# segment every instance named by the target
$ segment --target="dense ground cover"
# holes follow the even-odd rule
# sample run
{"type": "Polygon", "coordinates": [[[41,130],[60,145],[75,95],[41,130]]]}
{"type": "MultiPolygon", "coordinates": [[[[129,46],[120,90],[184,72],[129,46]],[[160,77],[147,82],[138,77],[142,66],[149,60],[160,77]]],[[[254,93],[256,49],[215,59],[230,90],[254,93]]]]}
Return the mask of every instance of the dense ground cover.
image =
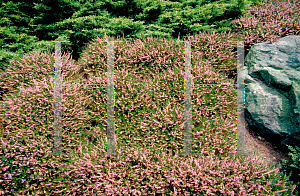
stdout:
{"type": "MultiPolygon", "coordinates": [[[[47,154],[52,150],[53,142],[53,72],[54,54],[45,53],[27,57],[7,71],[8,81],[6,85],[12,87],[16,85],[20,86],[6,102],[11,103],[1,109],[7,112],[3,119],[8,125],[6,140],[12,145],[7,145],[6,155],[19,145],[27,157],[23,160],[15,156],[21,170],[36,171],[31,177],[21,176],[27,183],[26,188],[33,187],[48,194],[61,191],[65,193],[96,193],[114,194],[139,193],[146,194],[155,193],[175,193],[182,194],[187,192],[200,193],[253,193],[254,195],[263,190],[256,189],[254,184],[272,183],[264,188],[265,193],[279,189],[284,190],[285,186],[278,176],[270,182],[276,171],[269,170],[260,162],[228,156],[235,150],[235,135],[236,91],[233,86],[195,87],[192,94],[193,114],[193,151],[204,155],[197,157],[178,157],[174,153],[183,150],[184,72],[184,51],[181,46],[177,51],[168,44],[157,44],[158,41],[148,39],[147,44],[116,44],[115,85],[115,130],[117,137],[117,152],[124,155],[111,158],[98,154],[105,151],[106,121],[106,92],[104,87],[96,87],[85,85],[66,85],[62,88],[63,96],[63,152],[72,154],[72,156],[58,158],[47,154]],[[149,56],[143,62],[139,60],[138,56],[149,56]],[[30,84],[31,80],[35,85],[30,84]]],[[[95,41],[83,55],[82,59],[77,63],[64,54],[62,62],[65,67],[63,74],[64,81],[69,82],[73,73],[80,72],[80,65],[91,70],[90,63],[94,65],[95,76],[91,75],[86,79],[78,78],[77,82],[106,84],[105,50],[102,42],[95,41]]],[[[234,82],[213,71],[209,62],[201,58],[196,42],[193,57],[193,83],[215,83],[234,82]]],[[[11,175],[17,175],[17,169],[11,175]]],[[[232,66],[237,62],[232,59],[232,66]]]]}
{"type": "MultiPolygon", "coordinates": [[[[71,155],[57,157],[49,154],[53,149],[53,116],[54,80],[53,76],[54,52],[41,53],[37,52],[24,56],[21,60],[11,61],[10,66],[2,76],[0,86],[9,90],[1,102],[1,116],[2,122],[1,137],[3,146],[1,156],[2,178],[1,185],[8,192],[19,192],[44,195],[88,194],[123,195],[129,194],[142,195],[156,194],[175,195],[187,195],[191,193],[201,195],[238,195],[283,194],[290,195],[295,188],[294,183],[289,182],[285,176],[267,165],[260,157],[256,156],[253,160],[243,156],[234,156],[228,155],[236,150],[236,103],[237,91],[234,86],[195,86],[192,93],[193,135],[193,151],[202,155],[181,157],[175,155],[183,151],[184,139],[184,76],[185,72],[184,43],[178,44],[173,40],[154,39],[148,38],[139,42],[129,43],[124,40],[115,44],[115,127],[117,146],[117,151],[121,156],[109,157],[99,154],[105,151],[105,143],[107,118],[106,91],[105,85],[100,86],[84,85],[64,85],[62,89],[63,121],[63,152],[71,155]]],[[[231,33],[211,34],[202,32],[195,36],[191,36],[188,40],[199,41],[192,43],[192,83],[234,83],[234,79],[227,75],[236,72],[236,43],[227,41],[234,38],[231,33]]],[[[62,54],[63,82],[94,83],[106,84],[107,80],[107,66],[106,43],[98,38],[89,43],[78,62],[71,58],[69,54],[62,54]]],[[[251,34],[251,28],[243,35],[260,43],[261,37],[251,34]]]]}

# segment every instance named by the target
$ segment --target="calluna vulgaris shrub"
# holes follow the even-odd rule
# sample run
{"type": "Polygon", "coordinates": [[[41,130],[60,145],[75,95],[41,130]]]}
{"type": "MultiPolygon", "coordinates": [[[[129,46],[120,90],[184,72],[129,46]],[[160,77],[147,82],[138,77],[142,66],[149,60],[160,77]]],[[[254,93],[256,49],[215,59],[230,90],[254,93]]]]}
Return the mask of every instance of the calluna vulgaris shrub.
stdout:
{"type": "MultiPolygon", "coordinates": [[[[229,156],[235,149],[236,127],[235,123],[236,107],[236,95],[234,87],[193,88],[192,98],[193,112],[193,150],[203,156],[178,157],[175,153],[183,150],[184,142],[184,50],[182,46],[152,39],[148,39],[141,42],[131,43],[122,42],[114,44],[115,58],[115,130],[117,138],[116,152],[122,154],[117,156],[103,156],[100,152],[105,152],[106,120],[106,85],[66,85],[62,86],[63,153],[69,153],[69,156],[53,156],[53,121],[54,115],[53,106],[54,89],[53,66],[55,61],[53,52],[31,54],[18,61],[12,62],[0,81],[0,87],[7,90],[1,103],[0,118],[2,123],[1,174],[1,184],[2,194],[67,195],[131,195],[147,195],[151,194],[180,195],[196,194],[201,195],[247,195],[298,194],[295,184],[289,181],[287,176],[262,161],[259,156],[247,157],[229,156]]],[[[209,34],[202,32],[192,40],[199,41],[192,44],[193,65],[192,72],[193,83],[233,82],[215,70],[233,70],[236,65],[235,43],[226,42],[232,38],[231,34],[209,34]]],[[[62,55],[63,77],[65,83],[77,73],[81,73],[78,82],[96,83],[105,84],[107,80],[106,69],[107,58],[105,44],[101,39],[96,39],[85,51],[77,63],[68,55],[62,55]]],[[[241,19],[250,29],[245,35],[245,41],[254,40],[261,42],[269,41],[269,37],[246,34],[249,32],[258,32],[255,23],[249,23],[254,17],[241,19]]],[[[267,24],[260,33],[265,34],[272,25],[267,24]]],[[[274,40],[283,35],[280,30],[276,29],[278,33],[274,40]]],[[[274,11],[274,7],[268,9],[274,11]]]]}
{"type": "MultiPolygon", "coordinates": [[[[6,192],[43,194],[103,194],[107,195],[116,194],[144,194],[159,193],[170,194],[203,193],[256,195],[260,193],[267,193],[296,188],[277,176],[278,170],[269,170],[263,166],[262,161],[243,159],[227,155],[235,148],[234,134],[235,130],[231,132],[234,122],[226,119],[215,119],[215,123],[221,128],[215,129],[210,123],[202,128],[211,129],[213,134],[203,132],[200,127],[201,119],[206,119],[200,114],[214,107],[203,95],[203,91],[196,88],[192,98],[196,113],[193,120],[197,126],[193,132],[194,142],[194,148],[206,156],[194,157],[179,157],[173,153],[183,149],[183,110],[182,106],[184,98],[182,91],[184,83],[183,58],[183,52],[177,52],[177,61],[168,60],[173,65],[167,74],[161,71],[160,63],[152,63],[157,66],[147,70],[147,62],[162,59],[158,57],[161,53],[154,54],[154,58],[145,59],[145,65],[134,66],[156,74],[137,80],[135,75],[130,72],[134,65],[138,65],[138,55],[151,56],[154,46],[160,51],[167,51],[162,55],[174,54],[174,50],[166,43],[161,47],[152,43],[154,39],[148,39],[149,45],[145,46],[135,44],[131,46],[127,43],[116,45],[115,58],[119,60],[116,66],[115,108],[116,118],[117,152],[122,154],[115,157],[100,156],[100,152],[105,152],[104,142],[106,120],[105,108],[106,92],[100,87],[74,85],[64,86],[62,90],[63,94],[62,104],[63,134],[63,152],[71,155],[56,157],[51,155],[53,143],[53,89],[54,81],[53,76],[54,54],[42,53],[24,57],[21,62],[17,62],[7,69],[7,73],[3,76],[0,86],[12,89],[11,93],[5,97],[1,109],[2,121],[7,123],[3,131],[17,142],[10,142],[14,149],[3,143],[1,165],[6,169],[2,176],[2,186],[6,187],[6,192]],[[176,82],[171,92],[165,85],[169,78],[176,82]],[[120,57],[130,51],[132,60],[120,57]],[[172,100],[167,94],[177,95],[178,99],[172,100]],[[157,102],[163,103],[168,99],[166,106],[160,106],[157,102]],[[153,94],[161,88],[160,92],[161,96],[153,94]],[[96,122],[97,126],[91,126],[91,121],[96,122]],[[13,161],[23,165],[15,166],[13,161]],[[144,108],[142,112],[136,108],[144,108]],[[149,77],[159,77],[155,80],[149,77]],[[21,175],[25,170],[27,175],[21,175]],[[119,52],[122,47],[124,53],[119,52]],[[21,146],[19,151],[17,143],[21,146]],[[149,90],[147,94],[145,87],[149,90]],[[131,62],[127,64],[122,62],[131,62]]],[[[106,62],[105,49],[98,38],[87,50],[77,64],[67,55],[62,55],[62,62],[64,69],[62,76],[65,82],[73,74],[88,69],[93,69],[90,64],[94,65],[95,76],[91,74],[87,77],[87,82],[104,84],[106,80],[104,62],[106,62]]],[[[193,54],[195,64],[193,80],[203,80],[210,83],[220,80],[226,80],[223,76],[210,71],[208,64],[193,54]]],[[[225,116],[234,116],[233,108],[236,101],[231,102],[225,95],[233,96],[233,89],[217,88],[213,91],[225,97],[219,102],[226,103],[229,109],[223,108],[225,116]]],[[[207,115],[214,119],[214,113],[208,111],[207,115]]]]}

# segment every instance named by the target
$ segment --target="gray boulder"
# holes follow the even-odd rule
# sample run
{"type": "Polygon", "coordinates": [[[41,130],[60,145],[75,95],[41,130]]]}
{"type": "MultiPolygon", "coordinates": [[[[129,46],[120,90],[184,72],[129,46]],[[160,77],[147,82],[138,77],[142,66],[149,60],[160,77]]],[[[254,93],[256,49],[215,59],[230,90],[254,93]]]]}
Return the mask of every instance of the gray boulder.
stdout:
{"type": "Polygon", "coordinates": [[[248,123],[249,127],[270,142],[285,152],[290,152],[286,144],[300,147],[300,36],[292,35],[280,39],[272,44],[268,43],[259,43],[252,46],[245,59],[245,69],[243,73],[245,77],[245,119],[248,123]]]}

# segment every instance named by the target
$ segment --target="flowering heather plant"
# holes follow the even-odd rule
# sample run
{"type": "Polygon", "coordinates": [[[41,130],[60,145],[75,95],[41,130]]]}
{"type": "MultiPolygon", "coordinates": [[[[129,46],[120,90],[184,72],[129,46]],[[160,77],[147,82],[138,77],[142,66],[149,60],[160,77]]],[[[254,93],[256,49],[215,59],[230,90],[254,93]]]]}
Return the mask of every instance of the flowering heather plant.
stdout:
{"type": "MultiPolygon", "coordinates": [[[[185,73],[184,44],[177,44],[161,39],[148,38],[134,43],[122,42],[114,42],[115,117],[116,151],[122,155],[104,156],[106,142],[107,108],[106,86],[107,80],[107,59],[106,44],[103,39],[97,38],[86,49],[77,63],[67,54],[62,55],[63,80],[62,93],[62,151],[70,155],[52,156],[53,149],[54,87],[53,68],[55,60],[53,52],[32,54],[12,63],[0,80],[0,88],[10,89],[4,96],[0,106],[1,131],[0,176],[0,186],[1,194],[32,195],[149,195],[153,194],[176,195],[268,195],[279,193],[291,195],[296,186],[287,181],[287,177],[282,175],[277,168],[271,167],[258,156],[250,157],[228,155],[236,150],[236,101],[237,93],[234,86],[194,86],[192,94],[193,152],[201,155],[189,156],[177,156],[184,149],[184,77],[185,73]],[[102,85],[79,85],[81,83],[102,85]],[[77,81],[77,85],[67,85],[77,81]]],[[[232,70],[236,65],[236,55],[232,51],[236,46],[236,42],[228,42],[233,37],[229,34],[213,34],[201,33],[197,36],[187,38],[192,41],[192,83],[234,83],[234,79],[229,79],[219,70],[232,70]]]]}

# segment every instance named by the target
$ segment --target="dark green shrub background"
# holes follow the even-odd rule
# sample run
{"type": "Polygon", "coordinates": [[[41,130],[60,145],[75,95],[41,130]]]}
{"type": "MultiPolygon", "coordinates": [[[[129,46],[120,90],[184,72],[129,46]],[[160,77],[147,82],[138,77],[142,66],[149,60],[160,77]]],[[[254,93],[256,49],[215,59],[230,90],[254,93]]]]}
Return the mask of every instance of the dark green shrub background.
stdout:
{"type": "Polygon", "coordinates": [[[197,34],[200,31],[209,31],[216,30],[216,32],[231,30],[231,21],[242,17],[253,3],[258,4],[258,0],[247,1],[243,0],[234,1],[228,0],[223,1],[207,0],[200,3],[196,0],[167,1],[135,0],[112,1],[106,0],[81,0],[77,1],[73,0],[44,0],[10,1],[0,0],[1,5],[0,12],[0,65],[1,71],[6,69],[10,59],[15,58],[16,60],[21,59],[24,53],[30,53],[36,50],[46,52],[47,46],[54,50],[54,43],[45,43],[46,40],[56,40],[61,38],[70,41],[70,43],[62,43],[62,52],[71,52],[73,59],[77,60],[85,45],[98,36],[103,37],[105,33],[116,38],[124,33],[124,37],[130,39],[134,39],[144,36],[167,37],[171,39],[177,39],[180,34],[181,40],[184,36],[197,34]]]}

